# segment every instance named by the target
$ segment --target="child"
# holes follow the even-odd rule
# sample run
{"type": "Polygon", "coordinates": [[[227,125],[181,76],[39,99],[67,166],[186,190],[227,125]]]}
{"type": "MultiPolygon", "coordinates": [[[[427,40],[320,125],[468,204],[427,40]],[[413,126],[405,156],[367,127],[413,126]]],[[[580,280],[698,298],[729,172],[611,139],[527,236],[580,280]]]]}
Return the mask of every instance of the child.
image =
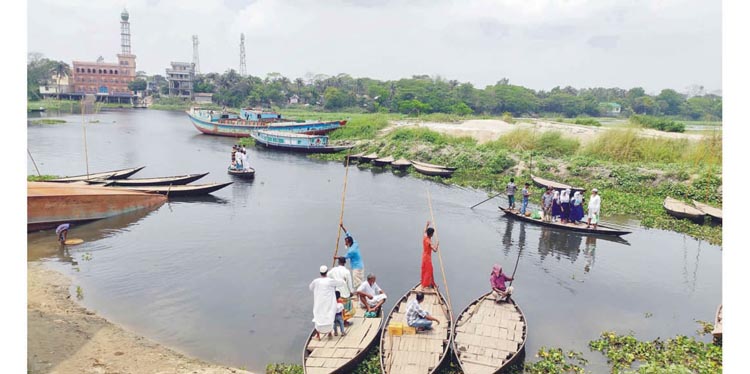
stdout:
{"type": "Polygon", "coordinates": [[[339,291],[336,291],[335,293],[337,301],[336,314],[334,322],[334,335],[338,337],[337,326],[341,331],[341,335],[346,336],[344,329],[344,322],[343,315],[344,311],[343,300],[341,299],[341,295],[339,291]]]}

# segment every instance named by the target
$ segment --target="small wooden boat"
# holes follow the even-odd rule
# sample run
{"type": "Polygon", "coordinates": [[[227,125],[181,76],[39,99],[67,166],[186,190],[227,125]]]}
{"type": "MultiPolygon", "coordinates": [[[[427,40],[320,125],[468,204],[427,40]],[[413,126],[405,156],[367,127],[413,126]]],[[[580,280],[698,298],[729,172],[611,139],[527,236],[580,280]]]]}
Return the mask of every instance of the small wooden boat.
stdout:
{"type": "Polygon", "coordinates": [[[363,155],[364,157],[365,153],[363,152],[347,156],[348,160],[349,163],[358,162],[363,155]]]}
{"type": "Polygon", "coordinates": [[[45,181],[48,182],[65,183],[70,182],[83,181],[95,179],[124,179],[129,177],[144,168],[145,166],[138,167],[118,170],[88,174],[86,175],[71,176],[67,177],[45,181]]]}
{"type": "Polygon", "coordinates": [[[113,180],[95,180],[90,182],[101,182],[109,186],[152,186],[175,185],[184,185],[200,179],[208,174],[210,174],[207,171],[206,173],[177,176],[150,178],[127,179],[113,180]]]}
{"type": "Polygon", "coordinates": [[[350,373],[365,357],[371,347],[377,342],[381,332],[383,320],[382,309],[376,318],[364,318],[364,308],[357,308],[353,317],[348,320],[353,323],[345,328],[346,336],[335,336],[331,339],[322,336],[320,341],[313,337],[315,333],[314,329],[308,338],[303,351],[303,369],[305,374],[344,373],[350,373]]]}
{"type": "Polygon", "coordinates": [[[458,317],[456,323],[456,330],[453,342],[453,350],[464,374],[474,374],[497,373],[512,364],[519,357],[525,346],[528,328],[526,319],[521,309],[512,298],[507,302],[497,303],[492,293],[488,293],[473,301],[458,317]]]}
{"type": "Polygon", "coordinates": [[[575,187],[562,183],[557,182],[539,177],[532,175],[531,174],[531,178],[535,186],[542,188],[551,187],[556,190],[561,190],[570,189],[573,194],[576,190],[582,192],[586,190],[583,188],[575,187]]]}
{"type": "Polygon", "coordinates": [[[723,334],[723,321],[722,312],[723,306],[724,305],[720,304],[717,309],[715,319],[714,330],[713,328],[712,335],[713,335],[715,340],[721,339],[723,334]]]}
{"type": "Polygon", "coordinates": [[[254,169],[250,167],[246,169],[232,169],[230,166],[228,169],[228,174],[232,175],[233,176],[245,179],[253,179],[255,174],[255,169],[254,169]]]}
{"type": "Polygon", "coordinates": [[[420,173],[426,175],[431,176],[450,177],[453,172],[452,170],[429,167],[423,166],[419,164],[414,163],[413,165],[416,170],[420,173]]]}
{"type": "Polygon", "coordinates": [[[723,220],[722,215],[722,209],[713,207],[709,205],[702,203],[693,200],[693,204],[696,208],[712,218],[712,222],[722,223],[723,220]]]}
{"type": "Polygon", "coordinates": [[[395,169],[401,170],[405,170],[410,166],[413,164],[410,161],[403,158],[401,158],[392,162],[391,163],[391,167],[395,169]]]}
{"type": "Polygon", "coordinates": [[[375,153],[371,153],[366,155],[360,156],[360,157],[359,161],[362,163],[367,163],[372,161],[378,158],[378,155],[375,153]]]}
{"type": "Polygon", "coordinates": [[[631,233],[630,231],[618,230],[598,223],[596,230],[592,228],[587,229],[585,224],[581,224],[577,225],[572,223],[553,222],[549,222],[524,216],[517,211],[500,207],[501,210],[507,215],[520,220],[533,223],[544,226],[557,228],[565,230],[595,235],[616,235],[614,236],[625,235],[631,233]]]}
{"type": "Polygon", "coordinates": [[[666,197],[664,201],[663,206],[667,213],[677,218],[683,219],[687,219],[691,220],[695,222],[702,223],[705,216],[704,212],[684,202],[674,199],[670,197],[666,197]]]}
{"type": "Polygon", "coordinates": [[[40,106],[39,108],[31,108],[27,110],[30,112],[37,113],[41,112],[45,112],[46,110],[46,108],[40,106]]]}
{"type": "Polygon", "coordinates": [[[167,195],[168,197],[191,196],[205,195],[214,192],[231,184],[234,182],[229,182],[225,183],[214,183],[198,185],[188,185],[166,186],[148,186],[126,187],[119,186],[105,187],[109,189],[123,189],[167,195]]]}
{"type": "Polygon", "coordinates": [[[342,151],[353,147],[353,145],[329,145],[329,138],[325,135],[310,135],[278,131],[253,131],[250,135],[256,142],[267,147],[305,153],[332,153],[342,151]]]}
{"type": "Polygon", "coordinates": [[[443,169],[447,170],[454,171],[458,168],[454,167],[449,167],[441,165],[431,164],[429,163],[412,160],[411,162],[415,165],[419,165],[423,167],[439,169],[443,169]]]}
{"type": "Polygon", "coordinates": [[[383,327],[380,342],[380,356],[381,370],[383,374],[420,374],[435,373],[447,357],[454,330],[452,314],[450,307],[440,293],[429,289],[424,292],[424,301],[419,305],[440,321],[439,325],[433,322],[432,329],[414,334],[394,335],[387,332],[388,325],[393,322],[401,323],[406,325],[406,315],[407,303],[416,297],[416,293],[423,291],[421,285],[417,284],[399,300],[391,311],[383,327]]]}
{"type": "Polygon", "coordinates": [[[378,166],[383,167],[389,165],[396,160],[393,157],[389,156],[388,157],[380,158],[371,161],[376,166],[378,166]]]}

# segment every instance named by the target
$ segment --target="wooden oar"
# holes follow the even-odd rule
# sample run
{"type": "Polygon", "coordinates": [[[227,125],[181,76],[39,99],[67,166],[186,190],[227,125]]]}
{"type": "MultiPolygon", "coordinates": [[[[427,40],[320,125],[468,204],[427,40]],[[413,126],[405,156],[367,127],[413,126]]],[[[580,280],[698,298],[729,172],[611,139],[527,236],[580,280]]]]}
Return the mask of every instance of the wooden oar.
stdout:
{"type": "Polygon", "coordinates": [[[336,242],[333,262],[332,267],[336,265],[336,259],[338,252],[341,233],[341,226],[343,223],[343,217],[345,204],[346,188],[347,190],[348,173],[349,159],[350,151],[348,151],[345,161],[345,175],[343,187],[341,208],[339,224],[337,230],[337,237],[336,242]]]}
{"type": "MultiPolygon", "coordinates": [[[[437,250],[441,270],[444,280],[445,287],[446,291],[446,297],[449,305],[448,306],[450,309],[452,306],[447,282],[442,259],[441,252],[438,248],[438,252],[437,250]]],[[[431,196],[428,187],[427,192],[428,202],[430,210],[431,220],[433,228],[435,231],[434,235],[437,242],[437,232],[436,223],[434,219],[433,209],[431,202],[431,196]]]]}
{"type": "Polygon", "coordinates": [[[470,209],[472,209],[477,206],[494,198],[501,195],[504,192],[501,192],[491,197],[476,204],[470,207],[470,209]]]}

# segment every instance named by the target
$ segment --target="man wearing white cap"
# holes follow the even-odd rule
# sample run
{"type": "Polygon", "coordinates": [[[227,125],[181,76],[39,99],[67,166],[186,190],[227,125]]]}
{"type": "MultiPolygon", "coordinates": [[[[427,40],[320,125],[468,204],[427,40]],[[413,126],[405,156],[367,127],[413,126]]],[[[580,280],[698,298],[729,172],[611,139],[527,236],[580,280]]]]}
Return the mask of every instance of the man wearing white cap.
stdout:
{"type": "Polygon", "coordinates": [[[587,228],[589,228],[593,220],[594,230],[596,230],[599,219],[600,213],[601,199],[598,193],[598,189],[594,188],[588,205],[588,215],[587,228]]]}
{"type": "Polygon", "coordinates": [[[314,280],[310,283],[309,288],[313,292],[314,300],[313,314],[314,314],[313,322],[315,326],[315,334],[320,341],[320,333],[329,334],[329,339],[333,328],[336,311],[337,301],[335,295],[336,288],[346,286],[343,281],[332,279],[327,277],[328,270],[327,266],[323,265],[320,268],[320,277],[314,280]]]}

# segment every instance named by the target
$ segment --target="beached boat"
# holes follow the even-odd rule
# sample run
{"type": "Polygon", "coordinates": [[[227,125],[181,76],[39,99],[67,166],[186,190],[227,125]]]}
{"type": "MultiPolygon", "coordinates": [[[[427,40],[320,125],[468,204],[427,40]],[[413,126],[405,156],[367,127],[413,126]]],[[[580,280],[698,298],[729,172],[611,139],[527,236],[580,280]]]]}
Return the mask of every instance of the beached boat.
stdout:
{"type": "Polygon", "coordinates": [[[723,319],[722,312],[723,306],[724,305],[720,304],[717,309],[715,319],[714,329],[712,331],[712,336],[713,334],[715,340],[722,339],[723,331],[723,319]]]}
{"type": "Polygon", "coordinates": [[[305,374],[350,373],[365,357],[372,346],[377,342],[380,335],[383,321],[382,307],[376,318],[364,318],[365,309],[357,307],[354,316],[349,319],[350,325],[345,328],[346,336],[335,336],[330,339],[321,335],[321,341],[314,338],[314,329],[308,338],[303,351],[303,369],[305,374]]]}
{"type": "Polygon", "coordinates": [[[693,200],[693,204],[696,208],[712,218],[712,222],[722,223],[723,220],[722,209],[713,207],[709,205],[702,203],[693,200]]]}
{"type": "Polygon", "coordinates": [[[360,163],[368,163],[378,158],[378,155],[375,153],[369,153],[371,154],[367,154],[360,157],[360,163]]]}
{"type": "Polygon", "coordinates": [[[251,111],[243,109],[239,115],[216,112],[207,109],[191,108],[187,113],[195,128],[204,134],[235,137],[249,137],[253,131],[263,130],[282,131],[314,135],[323,135],[346,125],[347,120],[331,121],[292,121],[282,119],[279,114],[273,114],[274,118],[265,118],[263,113],[251,117],[251,111]]]}
{"type": "Polygon", "coordinates": [[[232,169],[230,166],[228,169],[228,174],[229,174],[233,176],[245,179],[253,179],[255,175],[255,169],[249,167],[246,169],[232,169]]]}
{"type": "Polygon", "coordinates": [[[573,194],[576,191],[580,191],[582,192],[586,190],[584,188],[576,187],[562,183],[557,182],[539,177],[532,175],[531,174],[531,178],[535,186],[542,188],[551,187],[556,190],[561,190],[570,189],[573,194]]]}
{"type": "Polygon", "coordinates": [[[116,180],[102,180],[86,181],[89,182],[100,182],[109,186],[154,186],[177,185],[184,185],[200,179],[209,174],[207,171],[206,173],[182,175],[182,176],[159,177],[151,178],[122,179],[116,180]]]}
{"type": "Polygon", "coordinates": [[[453,350],[464,374],[474,374],[497,373],[510,365],[520,357],[524,349],[527,336],[527,321],[521,309],[512,298],[507,302],[497,303],[492,293],[488,293],[475,300],[457,317],[455,334],[453,342],[453,350]]]}
{"type": "Polygon", "coordinates": [[[453,172],[452,170],[436,168],[423,166],[419,164],[414,163],[413,165],[416,170],[420,173],[426,175],[431,176],[450,177],[453,172]]]}
{"type": "Polygon", "coordinates": [[[439,169],[443,169],[453,171],[457,170],[457,168],[455,167],[450,167],[423,162],[412,160],[411,162],[415,165],[419,165],[423,167],[439,169]]]}
{"type": "Polygon", "coordinates": [[[398,170],[405,170],[410,166],[413,164],[410,161],[403,158],[401,158],[392,162],[391,163],[391,167],[398,170]]]}
{"type": "Polygon", "coordinates": [[[38,182],[27,182],[27,231],[33,231],[54,228],[63,223],[80,223],[87,222],[145,209],[152,209],[158,207],[166,201],[165,196],[153,195],[135,191],[119,190],[108,187],[74,184],[69,184],[38,182]]]}
{"type": "Polygon", "coordinates": [[[705,217],[705,213],[702,211],[684,202],[674,199],[670,197],[666,197],[664,201],[663,206],[667,213],[677,218],[683,219],[687,219],[691,220],[695,222],[702,223],[705,217]]]}
{"type": "Polygon", "coordinates": [[[105,187],[109,189],[128,190],[161,194],[166,195],[169,197],[192,196],[206,195],[232,184],[234,182],[228,182],[226,183],[215,183],[196,185],[159,186],[148,186],[126,187],[119,186],[105,187]]]}
{"type": "Polygon", "coordinates": [[[138,167],[118,170],[104,172],[92,173],[88,174],[54,179],[46,181],[47,182],[64,183],[97,179],[106,179],[110,180],[119,179],[123,179],[127,178],[131,176],[145,167],[145,166],[138,167]]]}
{"type": "Polygon", "coordinates": [[[310,135],[278,131],[264,131],[253,131],[250,136],[258,143],[266,147],[304,153],[333,153],[345,150],[353,147],[353,145],[329,145],[329,138],[325,135],[310,135]]]}
{"type": "Polygon", "coordinates": [[[380,158],[373,160],[372,161],[373,165],[383,167],[389,165],[396,160],[393,157],[389,156],[386,157],[380,158]]]}
{"type": "Polygon", "coordinates": [[[616,235],[614,236],[625,235],[631,233],[630,231],[619,230],[605,225],[599,224],[597,225],[597,229],[589,228],[587,229],[585,224],[579,224],[556,222],[548,222],[541,219],[535,219],[521,214],[517,211],[499,207],[505,214],[516,219],[544,226],[557,228],[559,229],[595,235],[616,235]]]}
{"type": "Polygon", "coordinates": [[[363,155],[364,157],[365,153],[363,152],[347,156],[348,162],[351,163],[358,162],[363,155]]]}
{"type": "Polygon", "coordinates": [[[435,373],[449,355],[448,353],[454,330],[452,314],[450,307],[440,293],[430,289],[423,291],[421,285],[418,284],[399,299],[390,313],[384,324],[380,342],[380,356],[381,370],[383,374],[420,374],[435,373]],[[424,292],[424,299],[420,306],[440,321],[439,325],[433,322],[432,329],[412,334],[394,335],[388,332],[388,326],[393,323],[407,325],[406,316],[407,303],[416,297],[416,292],[424,292]]]}

